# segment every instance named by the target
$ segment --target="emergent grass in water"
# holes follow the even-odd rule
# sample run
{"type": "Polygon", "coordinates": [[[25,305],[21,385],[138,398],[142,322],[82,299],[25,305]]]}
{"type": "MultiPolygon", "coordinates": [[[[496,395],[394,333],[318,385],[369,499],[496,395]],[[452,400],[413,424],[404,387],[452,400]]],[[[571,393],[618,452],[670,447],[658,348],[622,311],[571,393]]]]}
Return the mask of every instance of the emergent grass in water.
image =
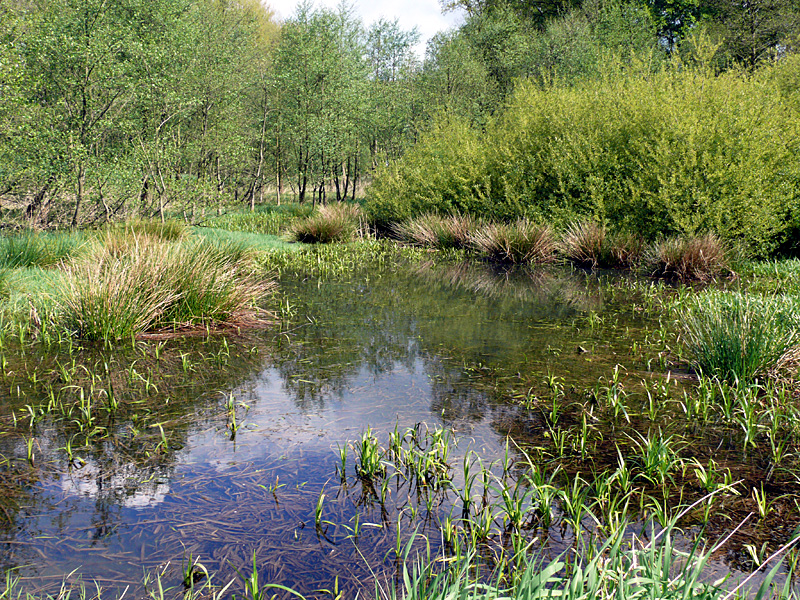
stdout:
{"type": "MultiPolygon", "coordinates": [[[[322,268],[314,254],[282,259],[282,297],[274,308],[284,316],[280,327],[233,336],[133,341],[112,348],[69,345],[62,354],[8,342],[2,347],[2,377],[0,542],[4,566],[20,578],[13,590],[57,594],[63,582],[96,581],[108,596],[133,588],[136,594],[268,597],[289,587],[309,597],[404,594],[436,595],[431,583],[490,586],[473,590],[538,590],[530,578],[558,587],[578,573],[598,573],[598,591],[625,581],[631,596],[643,593],[638,565],[662,565],[656,583],[691,591],[730,572],[729,592],[750,573],[779,565],[771,581],[791,584],[785,556],[800,518],[797,493],[798,414],[790,389],[777,383],[738,384],[694,376],[683,357],[671,318],[658,310],[693,293],[617,277],[597,277],[581,271],[498,271],[484,264],[402,265],[381,251],[386,267],[358,270],[341,249],[314,251],[339,254],[337,272],[322,268]],[[671,563],[676,548],[687,555],[671,563]]],[[[755,591],[767,577],[761,571],[743,587],[755,591]]]]}

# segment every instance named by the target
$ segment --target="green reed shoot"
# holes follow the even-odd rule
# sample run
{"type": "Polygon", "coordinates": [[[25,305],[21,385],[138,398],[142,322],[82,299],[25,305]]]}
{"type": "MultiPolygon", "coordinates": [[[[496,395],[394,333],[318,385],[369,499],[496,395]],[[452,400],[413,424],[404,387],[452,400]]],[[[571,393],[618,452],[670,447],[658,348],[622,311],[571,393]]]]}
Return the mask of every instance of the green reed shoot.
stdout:
{"type": "Polygon", "coordinates": [[[387,470],[383,460],[386,451],[379,444],[377,438],[373,435],[370,427],[362,434],[361,439],[356,445],[355,449],[358,461],[357,468],[357,473],[360,478],[370,480],[383,476],[387,470]]]}
{"type": "Polygon", "coordinates": [[[323,488],[318,497],[315,507],[315,525],[318,530],[321,528],[322,522],[322,518],[323,506],[325,497],[324,488],[323,488]]]}
{"type": "Polygon", "coordinates": [[[339,460],[337,464],[337,470],[339,474],[341,482],[344,485],[347,479],[346,467],[347,463],[347,444],[343,445],[337,445],[337,452],[339,460]]]}

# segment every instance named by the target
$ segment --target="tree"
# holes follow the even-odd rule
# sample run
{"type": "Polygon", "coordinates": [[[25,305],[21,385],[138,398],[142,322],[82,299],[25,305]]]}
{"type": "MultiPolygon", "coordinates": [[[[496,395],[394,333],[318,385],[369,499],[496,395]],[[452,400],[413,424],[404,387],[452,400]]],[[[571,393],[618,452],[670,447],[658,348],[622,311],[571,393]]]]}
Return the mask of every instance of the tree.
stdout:
{"type": "Polygon", "coordinates": [[[785,53],[794,46],[795,40],[800,33],[800,4],[795,0],[707,0],[705,7],[707,15],[706,24],[710,33],[721,41],[723,53],[734,61],[752,68],[766,58],[773,58],[785,53]]]}
{"type": "Polygon", "coordinates": [[[37,165],[40,188],[28,208],[29,212],[39,209],[46,191],[57,181],[64,181],[74,197],[71,225],[77,226],[87,190],[87,178],[100,173],[93,165],[111,159],[114,141],[125,135],[130,124],[126,107],[130,102],[135,85],[137,45],[133,42],[132,29],[125,17],[129,3],[104,0],[43,0],[38,11],[27,19],[22,55],[25,65],[26,109],[29,118],[24,131],[18,131],[17,147],[25,153],[28,165],[37,165]]]}
{"type": "Polygon", "coordinates": [[[497,84],[490,78],[488,69],[476,50],[472,47],[464,34],[460,32],[438,33],[428,44],[425,62],[418,84],[426,115],[435,115],[441,113],[458,114],[474,125],[482,125],[490,111],[498,102],[497,84]]]}
{"type": "Polygon", "coordinates": [[[367,35],[366,56],[369,72],[369,108],[366,121],[371,160],[373,169],[380,160],[389,160],[399,157],[406,145],[413,142],[415,114],[417,110],[414,87],[419,66],[413,48],[420,38],[417,30],[403,31],[397,21],[380,20],[372,25],[367,35]]]}
{"type": "Polygon", "coordinates": [[[325,201],[326,186],[333,174],[341,172],[343,161],[358,159],[358,133],[364,109],[366,66],[364,59],[363,32],[360,22],[353,18],[346,6],[342,5],[337,12],[324,9],[312,10],[309,4],[300,4],[295,15],[284,24],[276,51],[273,88],[280,94],[279,125],[281,140],[275,145],[292,158],[291,172],[296,182],[296,190],[300,203],[305,200],[310,187],[318,193],[320,200],[325,201]]]}

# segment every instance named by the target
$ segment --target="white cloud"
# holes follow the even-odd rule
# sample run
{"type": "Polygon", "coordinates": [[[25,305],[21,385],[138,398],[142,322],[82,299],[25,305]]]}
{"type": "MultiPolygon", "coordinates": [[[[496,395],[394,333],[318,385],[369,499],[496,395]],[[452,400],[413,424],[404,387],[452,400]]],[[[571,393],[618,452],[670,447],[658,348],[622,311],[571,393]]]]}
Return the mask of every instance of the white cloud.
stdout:
{"type": "MultiPolygon", "coordinates": [[[[416,27],[420,35],[420,42],[416,49],[418,56],[423,57],[427,41],[437,33],[460,25],[464,21],[460,12],[450,12],[442,14],[438,0],[352,0],[354,13],[360,16],[366,27],[382,18],[390,21],[397,19],[401,28],[407,30],[416,27]]],[[[298,3],[297,0],[267,0],[266,4],[272,9],[279,20],[287,19],[293,14],[298,3]]],[[[314,6],[335,9],[339,4],[339,0],[315,0],[314,6]]]]}

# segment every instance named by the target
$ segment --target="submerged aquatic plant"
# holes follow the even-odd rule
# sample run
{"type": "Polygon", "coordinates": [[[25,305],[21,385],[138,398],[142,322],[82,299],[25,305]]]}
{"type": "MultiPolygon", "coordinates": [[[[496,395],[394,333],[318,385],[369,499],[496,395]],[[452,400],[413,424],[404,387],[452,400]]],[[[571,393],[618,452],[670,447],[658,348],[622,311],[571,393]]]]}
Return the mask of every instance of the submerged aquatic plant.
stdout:
{"type": "Polygon", "coordinates": [[[797,300],[786,296],[761,297],[739,292],[706,291],[690,300],[682,319],[684,339],[695,364],[703,373],[724,379],[746,382],[777,368],[799,341],[800,311],[797,300]]]}

